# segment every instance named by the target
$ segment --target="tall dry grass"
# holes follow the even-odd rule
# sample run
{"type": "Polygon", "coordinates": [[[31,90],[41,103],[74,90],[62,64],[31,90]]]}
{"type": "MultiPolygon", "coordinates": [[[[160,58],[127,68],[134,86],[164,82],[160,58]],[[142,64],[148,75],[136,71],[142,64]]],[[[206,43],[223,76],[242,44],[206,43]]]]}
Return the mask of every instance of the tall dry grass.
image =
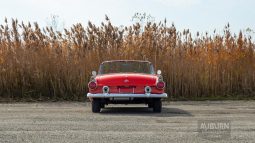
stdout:
{"type": "Polygon", "coordinates": [[[113,26],[109,20],[104,21],[99,27],[89,22],[87,27],[84,27],[80,24],[73,25],[70,29],[65,29],[63,33],[55,32],[51,27],[41,28],[37,23],[31,24],[25,24],[13,19],[8,23],[7,18],[4,23],[0,27],[0,97],[3,99],[20,100],[24,99],[43,100],[83,100],[87,91],[87,84],[92,70],[97,70],[100,63],[105,60],[120,59],[133,59],[148,60],[153,62],[157,69],[162,69],[165,82],[167,83],[166,91],[170,94],[171,98],[185,98],[189,99],[193,98],[216,97],[254,97],[255,93],[255,46],[250,37],[245,37],[241,32],[237,35],[231,33],[228,26],[225,27],[224,34],[219,34],[215,33],[211,35],[198,33],[194,36],[187,30],[181,32],[176,30],[175,26],[165,26],[165,23],[149,23],[143,28],[138,24],[128,26],[123,29],[113,26]]]}

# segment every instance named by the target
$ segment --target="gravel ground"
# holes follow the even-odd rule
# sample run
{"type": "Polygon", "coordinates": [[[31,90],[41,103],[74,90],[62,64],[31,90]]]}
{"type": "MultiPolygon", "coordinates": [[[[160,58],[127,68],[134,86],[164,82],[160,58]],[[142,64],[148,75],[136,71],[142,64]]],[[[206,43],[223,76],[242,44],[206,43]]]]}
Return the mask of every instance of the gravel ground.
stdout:
{"type": "MultiPolygon", "coordinates": [[[[129,142],[133,143],[138,142],[153,142],[157,143],[162,142],[234,142],[255,142],[255,101],[209,101],[195,102],[174,102],[164,103],[162,113],[154,113],[144,105],[109,105],[98,114],[92,113],[90,103],[72,102],[38,103],[24,103],[0,104],[0,143],[10,142],[14,143],[19,142],[37,142],[41,143],[56,142],[129,142]],[[202,133],[198,130],[199,121],[217,121],[218,122],[223,120],[230,121],[231,129],[230,136],[224,136],[220,138],[210,138],[207,136],[201,136],[202,133]]],[[[216,136],[214,131],[211,135],[216,136]]]]}

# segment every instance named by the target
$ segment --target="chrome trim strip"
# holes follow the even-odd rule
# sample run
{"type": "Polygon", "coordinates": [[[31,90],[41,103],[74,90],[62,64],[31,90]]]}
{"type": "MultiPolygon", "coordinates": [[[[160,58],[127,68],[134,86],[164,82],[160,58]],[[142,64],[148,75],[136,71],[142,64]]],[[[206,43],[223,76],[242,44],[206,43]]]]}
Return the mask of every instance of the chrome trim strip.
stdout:
{"type": "Polygon", "coordinates": [[[118,97],[131,97],[146,98],[166,98],[168,97],[167,93],[157,94],[149,94],[151,93],[143,94],[117,94],[113,93],[107,94],[109,93],[103,93],[97,94],[87,93],[87,97],[101,98],[105,98],[118,97]]]}

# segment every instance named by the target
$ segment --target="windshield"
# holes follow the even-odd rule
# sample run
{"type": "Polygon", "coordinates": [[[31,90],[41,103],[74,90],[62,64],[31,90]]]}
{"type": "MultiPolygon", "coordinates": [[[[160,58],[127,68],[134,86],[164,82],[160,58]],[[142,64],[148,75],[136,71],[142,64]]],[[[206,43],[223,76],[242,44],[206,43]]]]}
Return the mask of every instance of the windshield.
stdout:
{"type": "Polygon", "coordinates": [[[119,73],[139,73],[150,74],[154,74],[154,70],[152,64],[150,62],[136,61],[114,61],[110,62],[106,62],[100,65],[99,74],[119,73]]]}

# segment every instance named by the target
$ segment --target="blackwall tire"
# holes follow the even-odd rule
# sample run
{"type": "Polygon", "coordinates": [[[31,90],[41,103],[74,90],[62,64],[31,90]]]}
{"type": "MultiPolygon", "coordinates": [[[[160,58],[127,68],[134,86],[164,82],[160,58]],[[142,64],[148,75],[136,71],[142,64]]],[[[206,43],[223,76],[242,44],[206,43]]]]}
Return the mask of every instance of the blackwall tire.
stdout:
{"type": "Polygon", "coordinates": [[[95,113],[99,113],[101,109],[101,105],[99,100],[95,100],[95,98],[92,102],[92,112],[95,113]]]}
{"type": "Polygon", "coordinates": [[[157,113],[161,113],[162,107],[162,101],[159,99],[155,100],[154,101],[153,108],[153,112],[157,113]]]}

